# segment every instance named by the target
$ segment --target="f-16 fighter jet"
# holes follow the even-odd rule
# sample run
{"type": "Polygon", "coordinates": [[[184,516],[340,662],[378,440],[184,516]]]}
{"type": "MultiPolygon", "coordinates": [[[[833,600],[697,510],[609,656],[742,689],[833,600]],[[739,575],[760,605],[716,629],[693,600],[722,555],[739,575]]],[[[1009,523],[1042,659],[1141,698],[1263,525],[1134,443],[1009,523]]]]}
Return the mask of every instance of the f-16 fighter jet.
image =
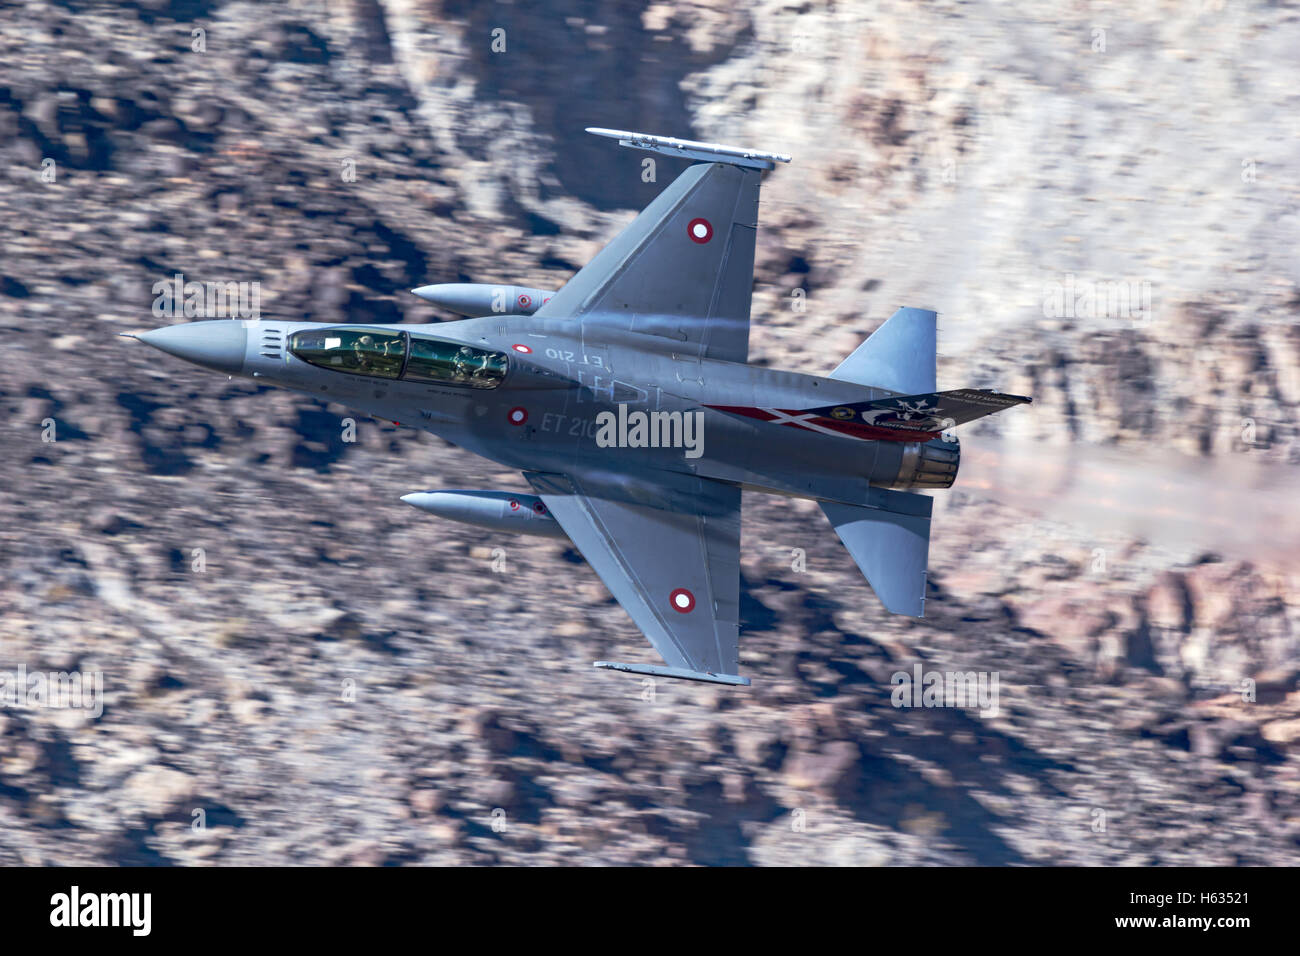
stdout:
{"type": "Polygon", "coordinates": [[[746,686],[738,663],[739,565],[742,490],[815,499],[887,610],[921,617],[924,609],[932,501],[923,491],[951,487],[958,469],[959,445],[948,429],[1031,399],[975,388],[936,390],[936,313],[902,307],[827,376],[747,365],[751,296],[761,175],[788,156],[632,132],[590,129],[627,147],[695,161],[558,292],[505,286],[430,285],[413,291],[472,318],[420,325],[344,325],[264,320],[210,320],[164,327],[135,336],[155,348],[210,369],[304,392],[386,420],[415,425],[523,474],[534,493],[452,490],[415,492],[401,500],[438,515],[501,531],[568,537],[664,659],[666,667],[598,661],[596,667],[664,677],[746,686]]]}

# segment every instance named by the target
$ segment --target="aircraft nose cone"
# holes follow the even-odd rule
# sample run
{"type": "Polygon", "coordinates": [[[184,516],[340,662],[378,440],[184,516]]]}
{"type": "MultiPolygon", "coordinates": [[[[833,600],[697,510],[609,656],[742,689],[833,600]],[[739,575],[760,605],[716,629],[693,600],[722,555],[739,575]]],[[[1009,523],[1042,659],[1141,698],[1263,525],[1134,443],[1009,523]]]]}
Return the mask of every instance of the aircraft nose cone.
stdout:
{"type": "Polygon", "coordinates": [[[171,355],[204,367],[228,373],[240,373],[244,366],[247,337],[247,330],[241,321],[226,319],[216,319],[168,326],[140,334],[137,338],[149,345],[171,355]]]}

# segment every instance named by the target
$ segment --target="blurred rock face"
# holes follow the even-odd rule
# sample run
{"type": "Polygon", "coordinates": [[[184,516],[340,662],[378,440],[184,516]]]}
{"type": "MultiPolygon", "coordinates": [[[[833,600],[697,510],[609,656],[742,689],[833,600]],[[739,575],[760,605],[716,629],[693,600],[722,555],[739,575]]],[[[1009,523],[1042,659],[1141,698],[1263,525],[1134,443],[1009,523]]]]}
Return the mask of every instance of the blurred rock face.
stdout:
{"type": "Polygon", "coordinates": [[[0,285],[6,447],[0,521],[0,675],[100,675],[100,709],[4,700],[0,711],[0,863],[1297,863],[1298,624],[1294,489],[1300,373],[1295,203],[1297,91],[1285,79],[1300,28],[1277,9],[1139,4],[1095,22],[1082,11],[1039,19],[994,3],[930,9],[884,3],[831,13],[774,3],[667,3],[574,15],[543,6],[361,0],[321,9],[246,3],[29,4],[0,15],[0,199],[6,230],[0,285]],[[158,282],[258,283],[262,316],[353,322],[433,321],[434,311],[406,290],[429,282],[500,281],[556,289],[681,169],[581,134],[594,124],[778,149],[796,157],[765,184],[754,302],[753,361],[825,373],[900,304],[940,309],[941,382],[1034,394],[1033,409],[974,425],[962,435],[969,466],[938,507],[926,620],[887,617],[811,503],[746,498],[742,664],[756,685],[742,692],[594,673],[591,659],[653,660],[639,634],[574,551],[557,542],[491,536],[413,513],[397,497],[432,486],[522,488],[519,478],[417,431],[349,419],[348,411],[175,364],[112,333],[183,320],[153,315],[158,282]],[[944,696],[893,706],[918,664],[922,675],[998,675],[996,717],[944,696]]]}

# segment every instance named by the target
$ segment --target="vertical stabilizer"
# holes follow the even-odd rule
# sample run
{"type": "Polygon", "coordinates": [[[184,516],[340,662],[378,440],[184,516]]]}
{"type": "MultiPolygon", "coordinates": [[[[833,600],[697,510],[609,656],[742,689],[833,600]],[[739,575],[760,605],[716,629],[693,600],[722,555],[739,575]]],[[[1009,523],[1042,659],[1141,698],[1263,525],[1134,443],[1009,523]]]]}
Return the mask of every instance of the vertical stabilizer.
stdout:
{"type": "Polygon", "coordinates": [[[936,392],[936,312],[929,310],[905,307],[900,309],[884,323],[830,374],[830,378],[911,395],[936,392]]]}

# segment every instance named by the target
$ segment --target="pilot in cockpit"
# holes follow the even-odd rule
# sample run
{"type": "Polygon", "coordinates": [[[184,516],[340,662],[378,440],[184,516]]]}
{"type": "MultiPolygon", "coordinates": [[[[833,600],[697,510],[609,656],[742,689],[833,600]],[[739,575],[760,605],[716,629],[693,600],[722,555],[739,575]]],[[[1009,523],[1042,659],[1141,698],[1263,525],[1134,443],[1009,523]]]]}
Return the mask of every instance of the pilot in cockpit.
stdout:
{"type": "MultiPolygon", "coordinates": [[[[472,380],[481,371],[481,367],[476,367],[475,361],[477,357],[476,350],[463,345],[458,351],[453,360],[454,366],[455,380],[463,382],[472,380]]],[[[480,360],[479,366],[483,365],[480,360]]]]}

